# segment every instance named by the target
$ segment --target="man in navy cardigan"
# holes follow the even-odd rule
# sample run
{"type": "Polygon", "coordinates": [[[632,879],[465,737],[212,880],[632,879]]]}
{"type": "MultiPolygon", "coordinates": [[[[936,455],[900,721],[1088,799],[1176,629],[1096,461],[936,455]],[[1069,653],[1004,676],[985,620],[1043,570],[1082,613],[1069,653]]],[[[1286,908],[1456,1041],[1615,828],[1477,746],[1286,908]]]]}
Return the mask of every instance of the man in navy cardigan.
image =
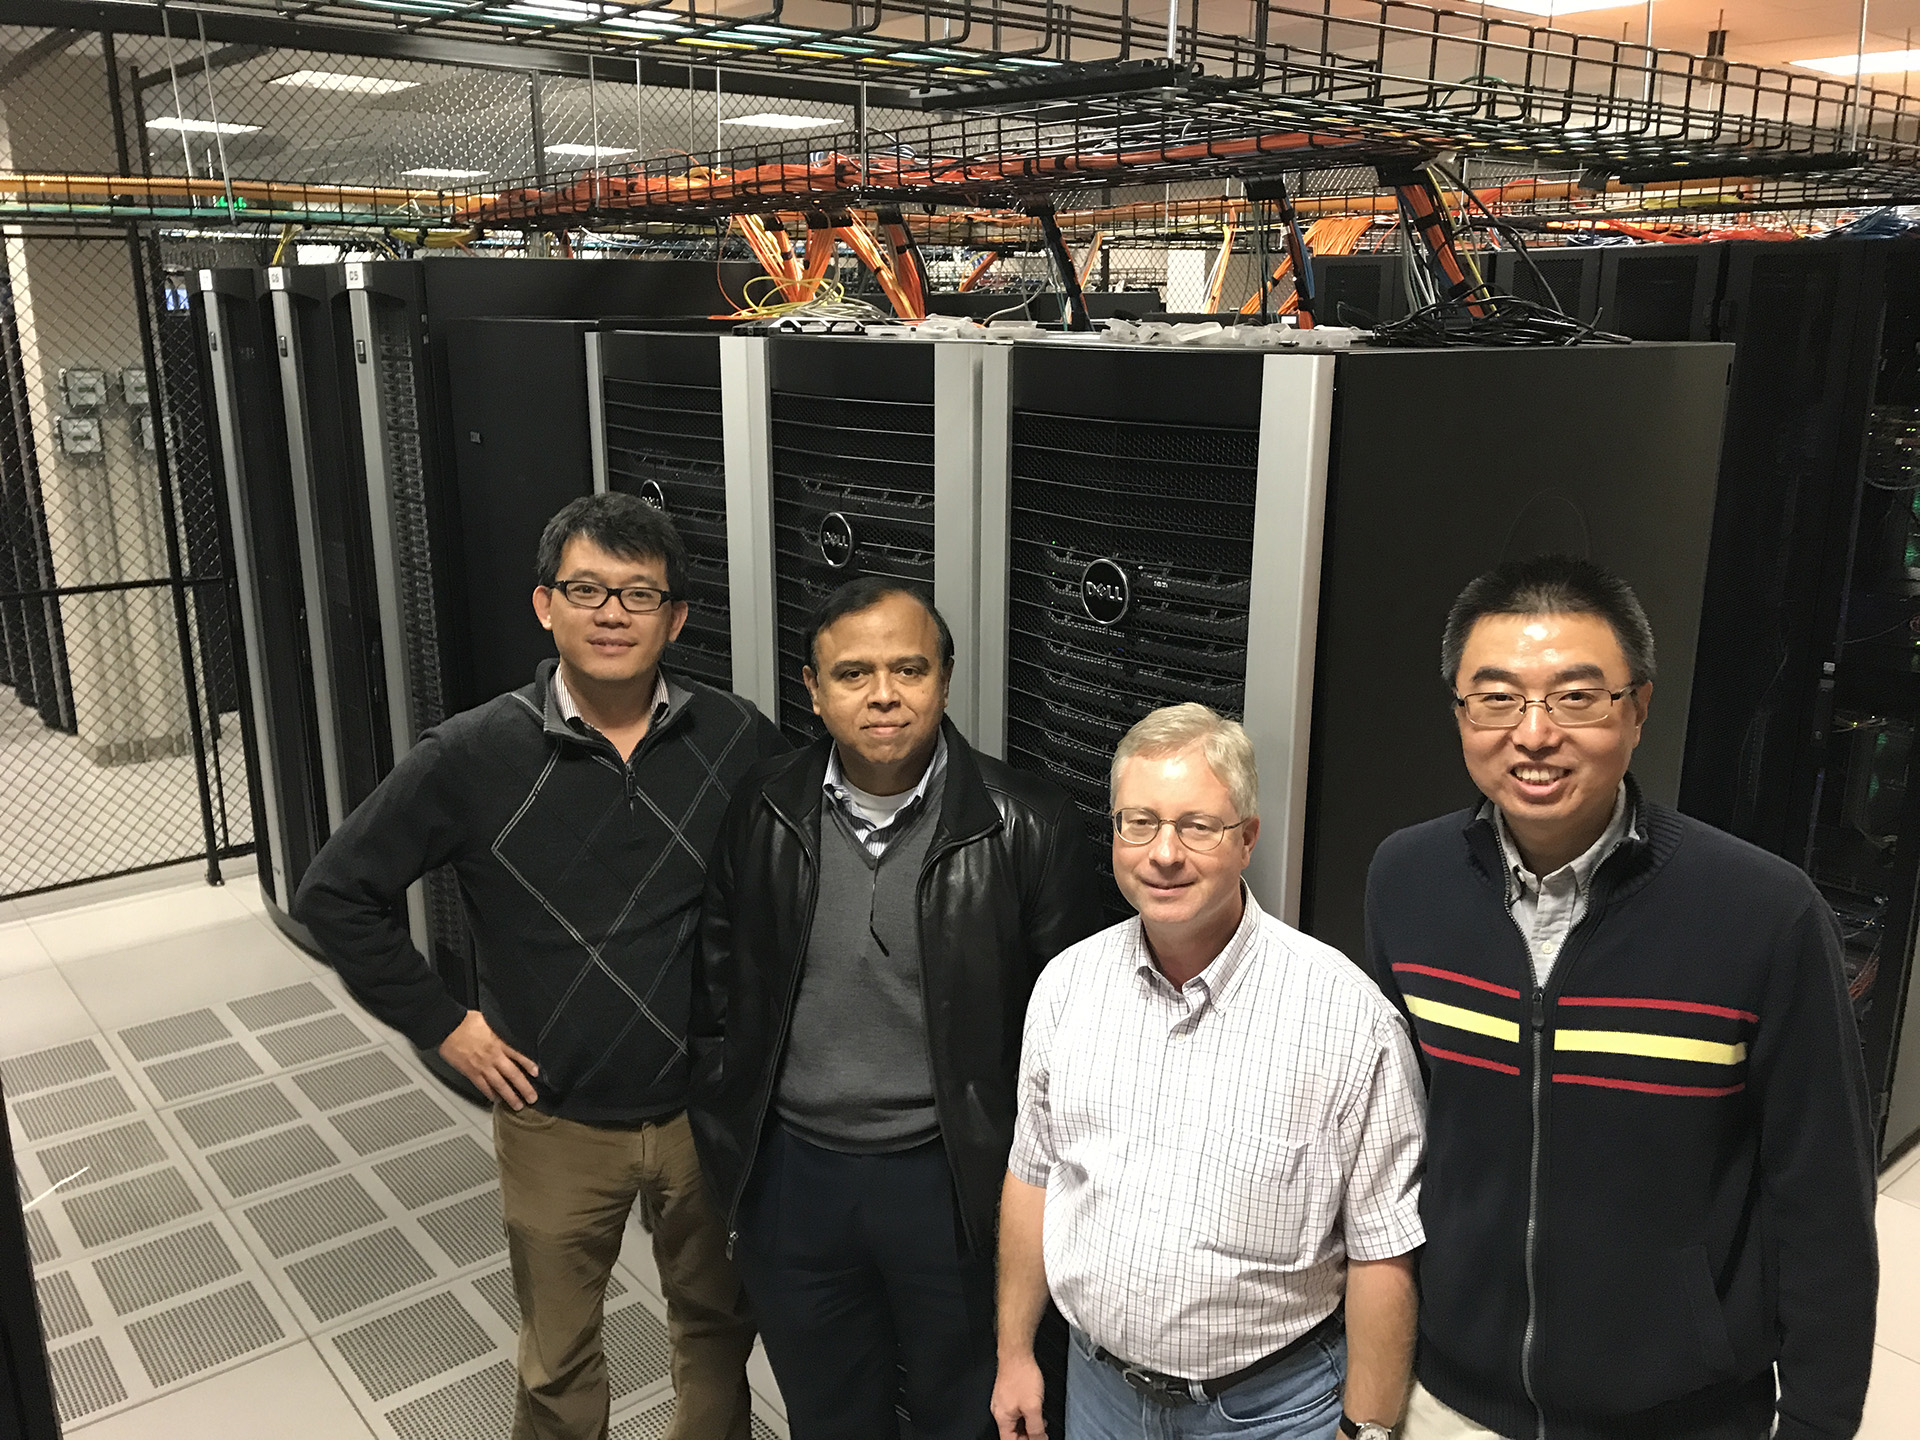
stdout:
{"type": "Polygon", "coordinates": [[[1420,1338],[1404,1440],[1548,1437],[1552,1440],[1811,1440],[1855,1434],[1871,1365],[1877,1272],[1869,1096],[1834,916],[1806,874],[1788,863],[1645,798],[1627,770],[1648,715],[1654,672],[1653,634],[1630,587],[1587,561],[1554,555],[1505,565],[1468,585],[1447,619],[1442,656],[1468,770],[1486,802],[1392,835],[1375,855],[1367,890],[1368,967],[1416,1031],[1430,1103],[1420,1338]]]}

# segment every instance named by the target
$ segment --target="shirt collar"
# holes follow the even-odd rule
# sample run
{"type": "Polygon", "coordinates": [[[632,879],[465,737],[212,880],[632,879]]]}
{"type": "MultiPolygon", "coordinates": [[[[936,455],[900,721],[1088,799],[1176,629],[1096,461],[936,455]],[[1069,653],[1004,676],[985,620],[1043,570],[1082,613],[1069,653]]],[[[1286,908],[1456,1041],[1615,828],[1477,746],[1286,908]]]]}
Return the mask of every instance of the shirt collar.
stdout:
{"type": "MultiPolygon", "coordinates": [[[[564,681],[562,669],[556,665],[552,678],[552,687],[555,703],[563,720],[575,729],[595,733],[594,727],[584,718],[564,681]]],[[[650,710],[650,722],[657,722],[664,716],[671,703],[669,690],[664,671],[657,668],[655,689],[650,710]]]]}
{"type": "MultiPolygon", "coordinates": [[[[938,736],[935,752],[921,778],[895,815],[896,822],[920,805],[944,771],[949,750],[945,735],[942,731],[938,736]]],[[[853,797],[843,771],[837,741],[829,746],[829,756],[823,782],[823,790],[830,799],[844,811],[853,813],[853,797]]]]}
{"type": "Polygon", "coordinates": [[[1534,875],[1527,867],[1513,838],[1503,812],[1490,800],[1486,801],[1482,813],[1492,819],[1504,861],[1509,899],[1538,890],[1546,883],[1568,873],[1578,892],[1587,891],[1599,867],[1629,838],[1640,838],[1639,816],[1631,803],[1627,785],[1623,779],[1616,796],[1616,802],[1608,825],[1592,846],[1560,869],[1544,877],[1534,875]]]}
{"type": "MultiPolygon", "coordinates": [[[[1226,944],[1207,966],[1182,989],[1183,996],[1196,989],[1206,1001],[1223,1002],[1234,982],[1246,970],[1266,917],[1244,880],[1241,885],[1243,913],[1240,923],[1226,944]]],[[[1146,940],[1144,925],[1137,917],[1134,923],[1135,970],[1151,988],[1171,989],[1171,983],[1157,968],[1146,940]]]]}

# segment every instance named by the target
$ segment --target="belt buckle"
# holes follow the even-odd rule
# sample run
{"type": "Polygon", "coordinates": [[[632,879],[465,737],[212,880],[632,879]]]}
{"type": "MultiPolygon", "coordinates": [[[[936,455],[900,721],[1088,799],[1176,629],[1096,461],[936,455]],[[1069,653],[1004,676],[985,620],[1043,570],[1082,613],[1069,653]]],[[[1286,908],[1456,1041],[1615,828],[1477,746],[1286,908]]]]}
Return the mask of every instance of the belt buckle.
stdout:
{"type": "Polygon", "coordinates": [[[1177,1391],[1156,1376],[1133,1365],[1125,1365],[1120,1372],[1123,1380],[1140,1395],[1157,1404],[1171,1408],[1190,1402],[1191,1397],[1183,1391],[1177,1391]]]}

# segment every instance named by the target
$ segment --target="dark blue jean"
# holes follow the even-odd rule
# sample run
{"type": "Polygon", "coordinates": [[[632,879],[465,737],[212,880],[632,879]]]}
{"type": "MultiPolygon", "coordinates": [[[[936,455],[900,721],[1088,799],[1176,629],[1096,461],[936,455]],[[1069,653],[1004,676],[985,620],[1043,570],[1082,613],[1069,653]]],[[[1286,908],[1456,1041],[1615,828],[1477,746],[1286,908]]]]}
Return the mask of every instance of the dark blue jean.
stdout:
{"type": "Polygon", "coordinates": [[[1284,1361],[1229,1390],[1212,1402],[1167,1406],[1137,1393],[1111,1366],[1093,1357],[1094,1343],[1078,1330],[1073,1330],[1068,1362],[1067,1431],[1072,1440],[1334,1440],[1338,1431],[1346,1366],[1346,1341],[1342,1331],[1311,1342],[1284,1361]]]}

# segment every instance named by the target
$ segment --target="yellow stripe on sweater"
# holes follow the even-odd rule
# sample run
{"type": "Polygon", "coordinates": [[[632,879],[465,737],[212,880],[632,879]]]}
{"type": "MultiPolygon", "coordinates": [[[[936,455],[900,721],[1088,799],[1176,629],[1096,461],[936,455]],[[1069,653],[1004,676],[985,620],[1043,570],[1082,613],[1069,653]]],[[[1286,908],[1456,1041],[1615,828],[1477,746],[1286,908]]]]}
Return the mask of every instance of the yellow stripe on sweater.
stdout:
{"type": "Polygon", "coordinates": [[[1462,1030],[1514,1043],[1519,1041],[1518,1023],[1460,1007],[1409,995],[1406,1000],[1409,1009],[1414,1015],[1438,1025],[1462,1030]]]}
{"type": "Polygon", "coordinates": [[[1736,1065],[1746,1060],[1747,1048],[1744,1043],[1729,1044],[1661,1034],[1599,1030],[1563,1030],[1555,1032],[1555,1049],[1565,1051],[1596,1052],[1687,1061],[1719,1065],[1736,1065]]]}

